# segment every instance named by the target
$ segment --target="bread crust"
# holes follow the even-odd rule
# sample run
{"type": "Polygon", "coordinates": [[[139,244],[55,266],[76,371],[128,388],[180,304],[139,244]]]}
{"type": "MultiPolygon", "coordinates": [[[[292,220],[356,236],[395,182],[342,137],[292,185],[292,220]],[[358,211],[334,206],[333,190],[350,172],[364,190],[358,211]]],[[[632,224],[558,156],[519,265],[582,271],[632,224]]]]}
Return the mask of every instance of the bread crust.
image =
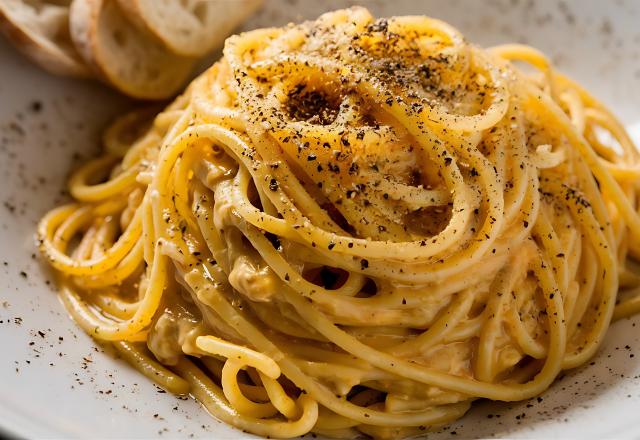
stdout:
{"type": "Polygon", "coordinates": [[[79,55],[66,51],[50,40],[41,35],[36,34],[33,30],[28,29],[14,14],[11,14],[9,6],[3,1],[0,1],[0,32],[19,50],[31,60],[45,70],[53,74],[58,75],[84,78],[92,75],[87,66],[83,63],[79,55]]]}
{"type": "MultiPolygon", "coordinates": [[[[158,0],[117,0],[121,8],[127,13],[127,17],[139,27],[151,33],[173,52],[185,56],[191,56],[196,57],[205,55],[221,45],[231,32],[250,15],[257,10],[262,3],[262,0],[237,0],[233,2],[217,0],[207,0],[200,3],[205,7],[213,10],[213,22],[206,23],[203,30],[198,30],[200,24],[197,20],[192,30],[194,37],[186,38],[184,33],[174,32],[166,26],[162,27],[150,15],[149,8],[155,8],[154,12],[163,7],[158,0]]],[[[185,5],[182,9],[187,9],[185,5]]]]}
{"type": "Polygon", "coordinates": [[[139,50],[135,57],[126,52],[124,45],[119,52],[114,52],[113,47],[108,48],[110,41],[105,41],[104,34],[110,32],[117,33],[117,29],[101,29],[103,16],[106,7],[120,8],[116,3],[107,5],[104,0],[73,0],[70,12],[70,29],[71,37],[77,49],[89,66],[93,69],[97,76],[127,95],[140,99],[159,100],[169,98],[178,92],[188,78],[194,63],[193,59],[172,54],[162,47],[160,43],[151,40],[153,37],[136,28],[127,19],[122,11],[112,11],[122,28],[126,30],[129,43],[149,47],[148,51],[141,55],[139,50]],[[134,65],[141,66],[140,75],[134,79],[128,78],[125,71],[134,65]],[[144,78],[144,71],[158,72],[155,77],[144,78]],[[159,83],[155,86],[150,85],[154,82],[159,83]]]}

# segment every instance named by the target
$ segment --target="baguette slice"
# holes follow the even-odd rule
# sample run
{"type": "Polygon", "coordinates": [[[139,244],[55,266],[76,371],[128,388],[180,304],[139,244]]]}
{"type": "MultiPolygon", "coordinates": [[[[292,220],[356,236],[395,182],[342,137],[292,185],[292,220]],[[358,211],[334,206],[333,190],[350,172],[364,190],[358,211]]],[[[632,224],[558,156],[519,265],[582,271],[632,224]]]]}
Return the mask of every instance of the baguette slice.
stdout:
{"type": "Polygon", "coordinates": [[[72,44],[68,29],[70,0],[60,0],[56,2],[41,0],[0,0],[0,31],[20,50],[30,59],[44,69],[53,74],[78,77],[85,77],[90,76],[90,70],[84,63],[72,44]]]}
{"type": "Polygon", "coordinates": [[[100,77],[124,93],[136,98],[153,100],[165,99],[175,95],[189,78],[195,63],[195,59],[172,54],[153,35],[133,25],[126,17],[115,0],[73,0],[70,12],[70,27],[71,37],[76,47],[85,60],[100,77]]]}
{"type": "Polygon", "coordinates": [[[225,39],[240,23],[260,6],[263,0],[118,0],[123,10],[127,12],[128,17],[147,29],[159,39],[173,52],[186,56],[201,56],[222,45],[225,39]]]}

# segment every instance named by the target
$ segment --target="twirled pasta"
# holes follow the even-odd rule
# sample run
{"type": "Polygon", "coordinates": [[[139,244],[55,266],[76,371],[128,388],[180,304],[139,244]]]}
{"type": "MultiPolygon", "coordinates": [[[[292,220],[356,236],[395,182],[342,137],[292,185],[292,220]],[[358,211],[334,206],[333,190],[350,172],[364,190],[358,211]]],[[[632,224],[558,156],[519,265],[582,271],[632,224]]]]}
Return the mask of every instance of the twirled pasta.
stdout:
{"type": "Polygon", "coordinates": [[[582,88],[553,69],[543,55],[531,48],[513,44],[483,50],[467,43],[457,30],[440,21],[420,16],[374,20],[364,8],[331,12],[312,22],[250,32],[228,39],[222,58],[151,122],[146,112],[127,115],[106,132],[106,154],[78,170],[70,180],[70,192],[77,201],[49,212],[37,228],[42,249],[58,274],[63,302],[79,325],[96,339],[112,342],[130,363],[171,392],[193,394],[217,417],[244,430],[269,437],[294,437],[310,431],[346,439],[364,433],[377,438],[399,438],[433,429],[462,416],[476,397],[507,401],[526,399],[545,391],[561,370],[584,364],[596,352],[612,318],[626,316],[640,310],[638,183],[640,156],[618,120],[582,88]],[[526,62],[537,72],[525,75],[513,62],[526,62]]]}

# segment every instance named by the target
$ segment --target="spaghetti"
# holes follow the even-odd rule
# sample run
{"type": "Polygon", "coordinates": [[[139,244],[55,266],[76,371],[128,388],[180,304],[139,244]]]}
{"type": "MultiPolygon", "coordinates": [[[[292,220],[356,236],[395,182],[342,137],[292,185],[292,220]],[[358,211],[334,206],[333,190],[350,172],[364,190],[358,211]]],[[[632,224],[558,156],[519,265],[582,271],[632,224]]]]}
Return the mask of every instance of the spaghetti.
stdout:
{"type": "Polygon", "coordinates": [[[547,389],[561,370],[584,364],[597,351],[611,320],[640,310],[640,218],[638,211],[639,154],[617,119],[577,84],[555,71],[541,53],[526,46],[508,45],[483,50],[467,43],[458,31],[438,20],[414,16],[375,20],[364,8],[354,8],[325,14],[316,21],[250,32],[227,39],[223,58],[192,83],[185,93],[153,119],[145,111],[126,115],[105,133],[106,154],[80,168],[69,181],[74,203],[54,209],[43,218],[38,229],[41,248],[58,275],[62,300],[75,321],[94,338],[113,343],[127,361],[168,391],[193,395],[216,417],[243,430],[268,437],[294,437],[310,432],[349,439],[363,433],[378,438],[400,438],[434,429],[462,416],[475,398],[512,401],[530,398],[547,389]]]}

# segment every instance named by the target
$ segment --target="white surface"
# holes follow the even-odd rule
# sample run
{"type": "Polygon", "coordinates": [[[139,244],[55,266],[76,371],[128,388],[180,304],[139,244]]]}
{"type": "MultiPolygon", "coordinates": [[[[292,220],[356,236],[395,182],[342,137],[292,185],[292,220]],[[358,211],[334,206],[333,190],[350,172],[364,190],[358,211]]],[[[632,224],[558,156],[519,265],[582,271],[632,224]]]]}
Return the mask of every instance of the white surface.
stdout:
{"type": "MultiPolygon", "coordinates": [[[[108,119],[131,103],[97,84],[58,79],[44,74],[17,55],[4,41],[0,41],[0,342],[0,425],[6,432],[28,437],[179,438],[194,437],[237,438],[244,435],[209,417],[196,403],[158,393],[158,389],[122,362],[103,352],[68,319],[53,290],[46,285],[47,273],[34,256],[33,232],[37,219],[64,197],[59,193],[77,152],[86,158],[96,152],[98,135],[108,119]],[[31,106],[34,101],[42,102],[42,110],[36,113],[31,106]]],[[[546,52],[564,70],[583,83],[616,112],[640,136],[640,2],[628,1],[473,1],[373,0],[361,1],[379,15],[426,14],[450,21],[465,33],[470,41],[483,45],[514,41],[530,43],[546,52]]],[[[595,363],[567,374],[537,401],[507,404],[478,402],[466,417],[443,432],[429,435],[430,439],[487,437],[564,438],[640,437],[640,318],[614,324],[595,363]]],[[[267,7],[247,27],[281,24],[345,5],[346,1],[294,0],[265,0],[267,7]]]]}

